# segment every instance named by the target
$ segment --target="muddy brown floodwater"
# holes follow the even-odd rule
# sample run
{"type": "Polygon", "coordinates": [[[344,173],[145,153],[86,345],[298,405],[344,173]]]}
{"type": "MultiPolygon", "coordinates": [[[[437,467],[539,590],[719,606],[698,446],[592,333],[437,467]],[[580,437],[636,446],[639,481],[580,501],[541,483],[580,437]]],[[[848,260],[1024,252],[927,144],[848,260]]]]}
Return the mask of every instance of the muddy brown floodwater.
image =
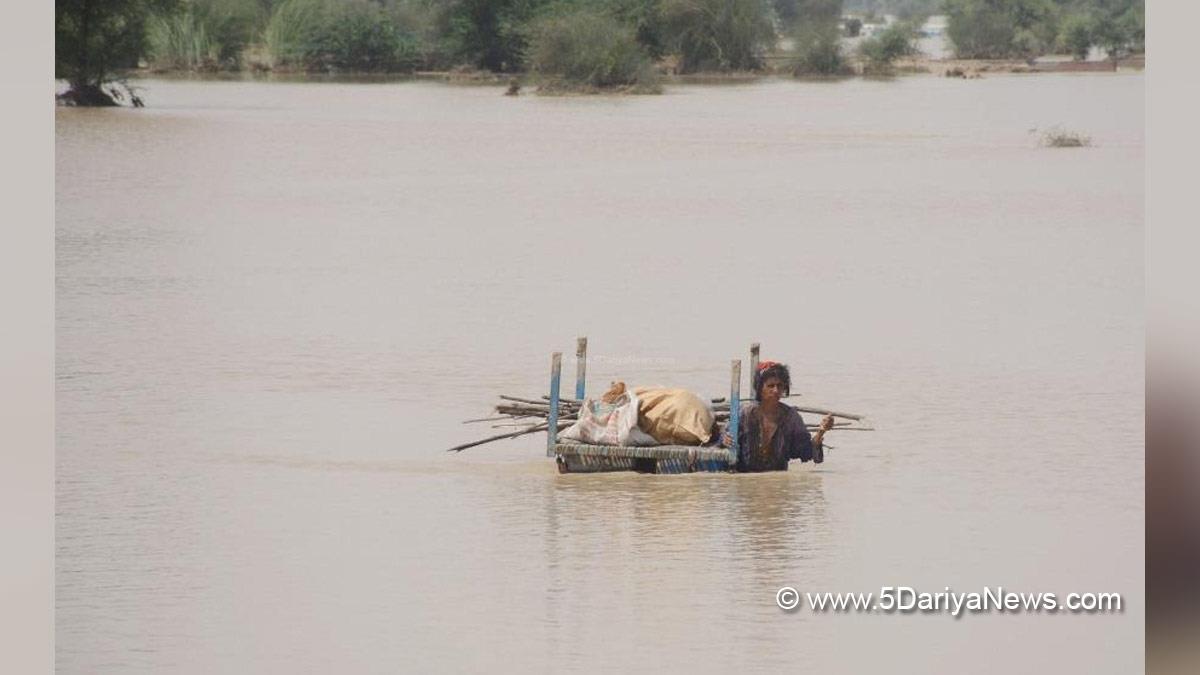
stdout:
{"type": "Polygon", "coordinates": [[[673,87],[656,97],[503,98],[501,88],[412,83],[143,82],[145,110],[56,110],[57,374],[57,665],[63,673],[689,670],[711,672],[818,671],[1135,672],[1143,666],[1143,77],[1142,73],[941,78],[673,87]],[[590,336],[590,383],[668,384],[720,396],[727,389],[729,361],[760,340],[765,358],[791,363],[800,402],[869,414],[875,433],[830,433],[827,462],[773,475],[558,475],[538,436],[447,455],[442,449],[491,432],[459,421],[487,414],[498,393],[544,394],[552,349],[571,353],[576,335],[590,336]],[[774,605],[782,585],[806,591],[873,592],[890,585],[925,591],[1120,592],[1122,614],[787,614],[774,605]],[[1091,136],[1091,148],[1042,149],[1036,132],[1055,125],[1091,136]]]}

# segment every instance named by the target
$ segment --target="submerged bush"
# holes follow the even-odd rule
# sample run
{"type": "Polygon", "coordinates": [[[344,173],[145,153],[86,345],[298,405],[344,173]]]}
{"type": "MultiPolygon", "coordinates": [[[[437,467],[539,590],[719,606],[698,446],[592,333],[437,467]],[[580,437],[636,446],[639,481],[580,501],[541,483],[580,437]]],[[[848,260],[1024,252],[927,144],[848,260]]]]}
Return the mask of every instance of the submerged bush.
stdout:
{"type": "Polygon", "coordinates": [[[1046,147],[1059,148],[1084,147],[1091,145],[1091,137],[1080,133],[1068,131],[1058,127],[1054,127],[1043,132],[1041,139],[1041,144],[1046,147]]]}
{"type": "Polygon", "coordinates": [[[710,70],[756,70],[762,67],[764,54],[775,43],[774,11],[767,0],[663,0],[661,5],[669,43],[673,51],[678,53],[682,72],[710,70]]]}
{"type": "Polygon", "coordinates": [[[563,84],[599,88],[627,87],[634,86],[647,90],[657,90],[657,78],[648,55],[638,42],[633,28],[623,25],[611,17],[591,9],[579,9],[568,13],[545,16],[534,23],[530,35],[528,59],[531,70],[546,78],[551,89],[563,84]]]}
{"type": "Polygon", "coordinates": [[[275,8],[265,32],[265,42],[275,64],[295,66],[309,70],[342,69],[360,71],[384,71],[413,70],[419,61],[418,45],[415,37],[398,24],[393,15],[369,0],[286,0],[275,8]]]}

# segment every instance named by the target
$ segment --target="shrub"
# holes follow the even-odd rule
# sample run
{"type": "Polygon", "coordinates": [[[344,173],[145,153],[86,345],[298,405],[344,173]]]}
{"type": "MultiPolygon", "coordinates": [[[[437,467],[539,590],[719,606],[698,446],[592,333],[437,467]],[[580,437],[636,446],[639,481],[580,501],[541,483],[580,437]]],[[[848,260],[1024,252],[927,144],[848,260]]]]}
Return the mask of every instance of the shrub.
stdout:
{"type": "Polygon", "coordinates": [[[240,0],[187,0],[169,11],[152,14],[147,22],[148,58],[156,65],[164,67],[194,69],[223,67],[236,68],[240,63],[242,51],[252,38],[258,10],[254,4],[240,0]]]}
{"type": "Polygon", "coordinates": [[[947,33],[959,58],[1002,58],[1014,56],[1028,56],[1027,51],[1031,46],[1052,44],[1057,33],[1057,9],[1049,0],[946,0],[944,8],[948,18],[947,33]],[[1036,38],[1036,43],[1021,32],[1028,31],[1036,38]]]}
{"type": "Polygon", "coordinates": [[[274,64],[292,64],[303,65],[316,50],[328,11],[328,0],[284,0],[275,7],[264,33],[264,41],[274,64]]]}
{"type": "Polygon", "coordinates": [[[442,8],[440,4],[426,0],[385,0],[387,9],[394,23],[406,36],[416,53],[419,67],[448,69],[456,64],[455,58],[440,34],[438,21],[442,8]]]}
{"type": "Polygon", "coordinates": [[[1069,131],[1057,126],[1044,130],[1040,138],[1040,144],[1045,147],[1060,148],[1086,147],[1091,145],[1091,139],[1089,136],[1076,132],[1069,131]]]}
{"type": "Polygon", "coordinates": [[[1117,19],[1126,35],[1129,41],[1129,48],[1133,51],[1144,52],[1145,34],[1145,24],[1144,5],[1140,3],[1134,3],[1117,19]]]}
{"type": "Polygon", "coordinates": [[[1047,51],[1047,45],[1038,34],[1031,30],[1027,29],[1020,29],[1014,34],[1012,45],[1014,54],[1028,60],[1031,60],[1047,51]]]}
{"type": "Polygon", "coordinates": [[[1059,40],[1064,50],[1071,54],[1078,60],[1086,60],[1093,42],[1092,31],[1092,23],[1087,17],[1080,15],[1072,15],[1063,24],[1059,40]]]}
{"type": "Polygon", "coordinates": [[[162,67],[193,69],[216,66],[220,50],[209,37],[205,26],[190,9],[169,15],[153,15],[147,22],[148,53],[151,61],[156,65],[162,67]]]}
{"type": "Polygon", "coordinates": [[[860,35],[863,23],[859,18],[852,18],[845,22],[845,35],[852,38],[857,37],[860,35]]]}
{"type": "Polygon", "coordinates": [[[766,0],[663,0],[662,9],[670,46],[680,57],[681,69],[685,72],[708,70],[754,70],[762,67],[764,53],[773,45],[776,38],[773,19],[773,10],[766,0]]]}
{"type": "Polygon", "coordinates": [[[444,51],[459,61],[495,72],[511,72],[523,68],[523,56],[528,43],[527,27],[539,9],[546,4],[548,0],[445,0],[437,18],[437,27],[444,51]]]}
{"type": "Polygon", "coordinates": [[[910,24],[899,22],[890,26],[881,32],[861,43],[860,48],[860,54],[864,60],[864,72],[871,74],[886,74],[891,72],[896,59],[916,53],[914,44],[915,30],[910,24]]]}
{"type": "Polygon", "coordinates": [[[391,14],[370,0],[286,0],[275,9],[265,33],[265,40],[274,63],[291,65],[311,70],[342,69],[360,71],[401,71],[414,69],[420,59],[416,38],[398,24],[391,14]]]}
{"type": "Polygon", "coordinates": [[[794,38],[795,52],[792,64],[792,73],[797,76],[830,76],[850,74],[851,70],[842,52],[838,28],[834,23],[820,28],[814,27],[800,30],[794,38]]]}
{"type": "Polygon", "coordinates": [[[1122,22],[1117,18],[1102,15],[1093,22],[1092,29],[1092,38],[1094,43],[1105,51],[1109,58],[1116,59],[1123,55],[1128,49],[1129,44],[1132,40],[1130,35],[1128,35],[1122,22]]]}
{"type": "Polygon", "coordinates": [[[786,31],[793,32],[803,24],[836,24],[842,15],[843,5],[843,0],[771,0],[776,15],[780,23],[786,31]]]}
{"type": "Polygon", "coordinates": [[[363,71],[412,70],[417,62],[417,48],[415,39],[404,32],[380,6],[366,0],[351,0],[336,5],[327,20],[317,43],[320,61],[333,68],[363,71]]]}
{"type": "Polygon", "coordinates": [[[570,85],[600,88],[635,86],[648,90],[657,90],[656,76],[649,57],[637,40],[633,28],[623,25],[608,15],[589,9],[579,9],[568,13],[546,16],[535,22],[531,28],[528,61],[533,71],[553,81],[570,85]]]}
{"type": "MultiPolygon", "coordinates": [[[[658,0],[601,0],[598,4],[619,22],[634,28],[636,39],[653,59],[662,57],[668,49],[668,32],[662,8],[662,3],[658,0]]],[[[581,0],[586,4],[590,0],[581,0]]]]}

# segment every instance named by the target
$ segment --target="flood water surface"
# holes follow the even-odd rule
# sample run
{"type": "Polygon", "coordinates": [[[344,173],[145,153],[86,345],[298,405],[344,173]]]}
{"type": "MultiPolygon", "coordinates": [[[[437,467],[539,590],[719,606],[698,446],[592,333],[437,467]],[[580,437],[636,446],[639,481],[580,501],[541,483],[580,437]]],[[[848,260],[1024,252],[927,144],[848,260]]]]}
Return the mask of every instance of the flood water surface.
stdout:
{"type": "Polygon", "coordinates": [[[505,98],[497,88],[416,83],[142,82],[147,109],[56,111],[57,371],[57,662],[61,672],[590,671],[594,670],[1004,672],[1135,672],[1143,666],[1143,75],[1122,73],[819,83],[765,81],[748,85],[671,87],[661,97],[505,98]],[[595,392],[615,379],[726,394],[730,362],[759,340],[766,358],[790,363],[798,403],[867,414],[875,432],[830,432],[826,462],[771,475],[558,475],[539,435],[446,455],[444,448],[501,431],[460,421],[487,415],[498,394],[546,394],[551,350],[563,350],[568,374],[577,335],[590,337],[589,386],[595,392]],[[807,592],[875,592],[888,585],[924,591],[1120,592],[1126,608],[1118,614],[783,613],[774,598],[783,585],[807,592]],[[1038,134],[1054,125],[1092,137],[1086,149],[1039,148],[1038,134]]]}

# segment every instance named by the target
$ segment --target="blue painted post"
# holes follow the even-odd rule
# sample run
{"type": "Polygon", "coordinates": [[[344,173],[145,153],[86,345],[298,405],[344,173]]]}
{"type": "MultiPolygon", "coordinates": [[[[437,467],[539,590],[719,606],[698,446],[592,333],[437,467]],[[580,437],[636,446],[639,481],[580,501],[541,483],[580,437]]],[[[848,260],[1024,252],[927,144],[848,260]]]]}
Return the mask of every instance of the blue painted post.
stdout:
{"type": "Polygon", "coordinates": [[[576,353],[577,365],[577,373],[575,393],[575,399],[582,402],[585,396],[586,363],[587,345],[587,337],[579,337],[577,340],[577,349],[576,353]]]}
{"type": "Polygon", "coordinates": [[[736,464],[739,453],[740,400],[741,360],[732,360],[731,370],[730,415],[727,432],[731,438],[731,450],[730,468],[733,468],[736,464]]]}
{"type": "Polygon", "coordinates": [[[557,429],[559,413],[561,366],[561,352],[553,352],[552,357],[552,363],[550,387],[550,406],[547,433],[547,457],[555,457],[555,448],[557,440],[557,429]]]}

